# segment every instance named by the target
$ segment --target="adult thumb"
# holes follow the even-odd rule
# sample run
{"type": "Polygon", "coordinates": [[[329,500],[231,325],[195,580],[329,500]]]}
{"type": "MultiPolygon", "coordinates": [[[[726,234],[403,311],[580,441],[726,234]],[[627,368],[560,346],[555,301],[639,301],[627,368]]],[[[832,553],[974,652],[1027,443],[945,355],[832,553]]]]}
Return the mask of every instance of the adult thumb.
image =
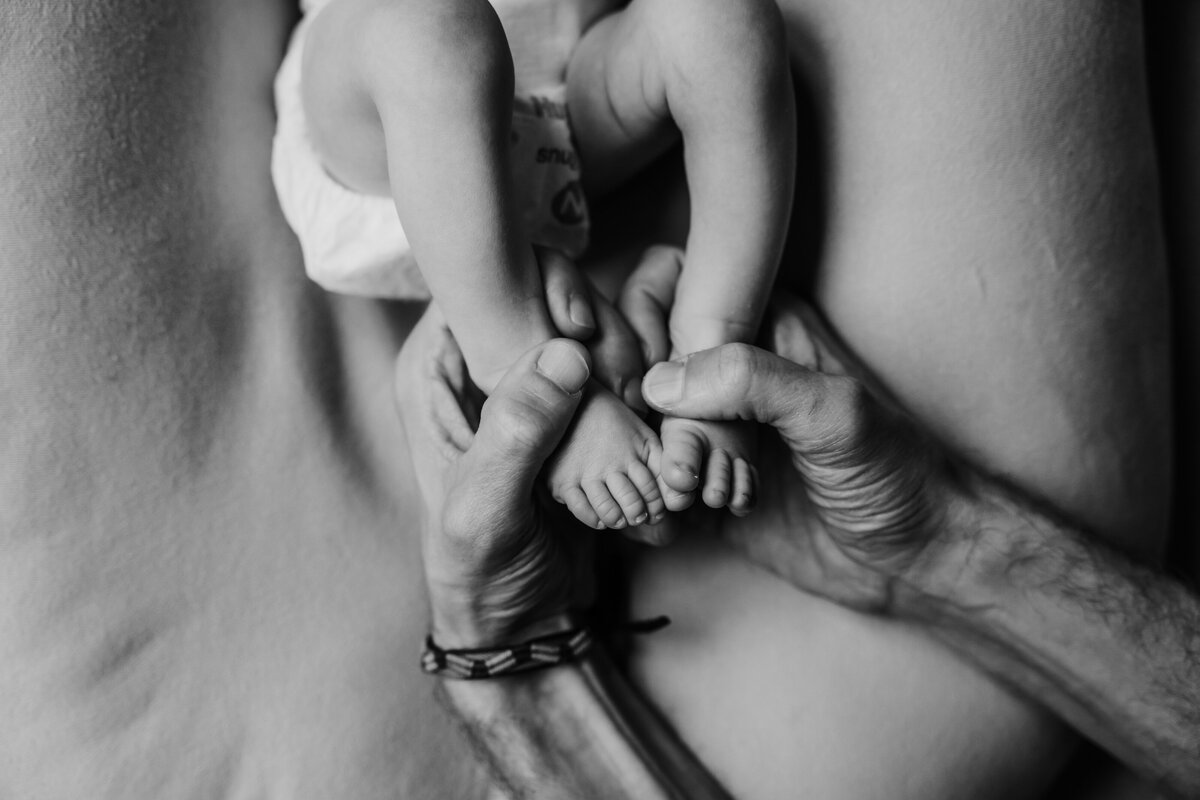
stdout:
{"type": "Polygon", "coordinates": [[[478,430],[470,447],[460,463],[459,480],[453,501],[499,517],[527,514],[534,482],[544,463],[561,440],[577,408],[590,373],[587,351],[580,343],[564,339],[555,339],[533,348],[509,369],[483,406],[478,430]]]}
{"type": "Polygon", "coordinates": [[[729,344],[656,365],[643,377],[643,394],[649,406],[665,415],[710,420],[750,420],[774,426],[798,453],[808,447],[824,447],[832,441],[842,440],[860,421],[862,386],[855,379],[816,372],[756,347],[745,344],[729,344]]]}

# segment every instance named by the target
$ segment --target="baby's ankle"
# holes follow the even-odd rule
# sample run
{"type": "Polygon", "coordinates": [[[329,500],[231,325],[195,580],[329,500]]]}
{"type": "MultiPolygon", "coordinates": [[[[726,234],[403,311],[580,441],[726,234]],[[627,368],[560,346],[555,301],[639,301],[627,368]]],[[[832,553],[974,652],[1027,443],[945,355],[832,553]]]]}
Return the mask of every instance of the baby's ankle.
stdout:
{"type": "Polygon", "coordinates": [[[485,393],[490,395],[501,380],[514,364],[532,348],[554,338],[554,333],[534,330],[502,341],[497,337],[488,342],[487,346],[475,348],[473,353],[467,355],[466,361],[471,378],[475,385],[485,393]]]}
{"type": "Polygon", "coordinates": [[[501,368],[478,370],[470,370],[471,380],[484,394],[491,395],[500,381],[507,372],[509,367],[499,367],[501,368]]]}
{"type": "Polygon", "coordinates": [[[753,343],[757,336],[758,326],[744,321],[705,315],[686,315],[678,314],[672,317],[670,325],[670,334],[673,356],[689,354],[733,343],[753,343]]]}

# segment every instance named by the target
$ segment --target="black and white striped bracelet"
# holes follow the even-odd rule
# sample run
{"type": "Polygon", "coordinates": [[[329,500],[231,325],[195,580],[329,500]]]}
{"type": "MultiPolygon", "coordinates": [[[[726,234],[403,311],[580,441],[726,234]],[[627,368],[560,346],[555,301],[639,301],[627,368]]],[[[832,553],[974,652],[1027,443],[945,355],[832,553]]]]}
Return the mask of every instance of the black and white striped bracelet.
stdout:
{"type": "Polygon", "coordinates": [[[594,645],[594,636],[587,627],[578,627],[534,638],[520,644],[487,648],[443,649],[433,641],[432,635],[427,636],[421,661],[422,669],[427,673],[450,678],[471,680],[492,678],[543,669],[574,661],[586,654],[594,645]]]}

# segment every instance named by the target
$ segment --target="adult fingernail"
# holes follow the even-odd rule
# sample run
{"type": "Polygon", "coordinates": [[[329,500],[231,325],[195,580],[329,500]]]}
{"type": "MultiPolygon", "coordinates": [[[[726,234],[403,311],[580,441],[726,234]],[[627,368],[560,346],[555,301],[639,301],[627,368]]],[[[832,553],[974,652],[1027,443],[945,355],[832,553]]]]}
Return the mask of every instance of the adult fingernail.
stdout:
{"type": "Polygon", "coordinates": [[[568,394],[573,394],[581,390],[589,377],[590,370],[585,360],[574,347],[564,342],[550,342],[545,346],[536,363],[537,371],[552,381],[568,394]]]}
{"type": "Polygon", "coordinates": [[[642,383],[643,395],[648,402],[660,407],[668,407],[679,401],[683,395],[684,368],[682,364],[674,362],[662,362],[651,368],[644,377],[642,383]]]}
{"type": "Polygon", "coordinates": [[[568,304],[568,314],[572,322],[579,326],[590,330],[594,330],[596,326],[594,316],[589,303],[581,296],[577,294],[572,294],[569,299],[568,304]]]}

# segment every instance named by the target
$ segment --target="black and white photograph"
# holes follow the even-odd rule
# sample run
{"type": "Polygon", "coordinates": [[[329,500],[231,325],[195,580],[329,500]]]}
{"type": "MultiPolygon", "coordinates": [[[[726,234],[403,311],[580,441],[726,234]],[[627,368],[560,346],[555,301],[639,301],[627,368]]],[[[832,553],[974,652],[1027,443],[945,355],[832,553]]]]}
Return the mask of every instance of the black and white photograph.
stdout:
{"type": "Polygon", "coordinates": [[[0,0],[0,800],[1200,800],[1200,504],[1200,199],[1200,0],[0,0]]]}

